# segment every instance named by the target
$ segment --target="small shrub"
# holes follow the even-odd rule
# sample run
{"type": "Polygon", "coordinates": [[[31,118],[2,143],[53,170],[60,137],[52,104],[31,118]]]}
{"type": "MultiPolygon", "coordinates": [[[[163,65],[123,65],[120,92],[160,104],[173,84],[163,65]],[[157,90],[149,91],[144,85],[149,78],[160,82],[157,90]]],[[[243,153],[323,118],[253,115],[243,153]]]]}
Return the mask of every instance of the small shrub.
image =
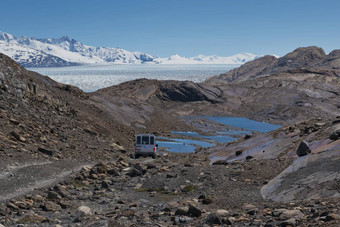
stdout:
{"type": "Polygon", "coordinates": [[[196,188],[194,186],[190,184],[191,185],[186,185],[183,189],[182,191],[185,192],[190,192],[194,190],[196,188]]]}

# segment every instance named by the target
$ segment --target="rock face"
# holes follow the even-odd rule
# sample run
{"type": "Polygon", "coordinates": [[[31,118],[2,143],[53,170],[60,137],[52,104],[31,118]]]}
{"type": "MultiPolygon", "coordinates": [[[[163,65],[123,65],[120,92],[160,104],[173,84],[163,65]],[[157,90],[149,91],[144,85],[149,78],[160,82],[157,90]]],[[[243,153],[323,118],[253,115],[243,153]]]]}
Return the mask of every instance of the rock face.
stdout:
{"type": "Polygon", "coordinates": [[[296,151],[296,153],[299,157],[304,156],[310,153],[311,151],[307,142],[303,141],[299,144],[299,145],[296,151]]]}
{"type": "Polygon", "coordinates": [[[340,50],[334,50],[331,52],[326,56],[319,62],[315,64],[316,67],[329,68],[329,69],[340,70],[340,50]]]}
{"type": "Polygon", "coordinates": [[[222,93],[219,89],[211,87],[199,85],[188,81],[178,83],[174,82],[170,82],[166,84],[162,84],[159,88],[157,95],[161,100],[169,101],[182,102],[208,101],[213,103],[220,102],[219,97],[220,98],[222,93]]]}
{"type": "Polygon", "coordinates": [[[205,83],[210,84],[218,84],[235,81],[241,80],[244,81],[252,77],[254,77],[261,74],[267,75],[270,70],[274,65],[278,61],[276,57],[267,55],[246,63],[241,66],[226,73],[218,76],[212,77],[206,80],[205,83]]]}
{"type": "Polygon", "coordinates": [[[313,46],[312,47],[300,48],[298,48],[292,52],[280,58],[279,58],[277,63],[274,67],[273,71],[282,71],[286,69],[299,68],[305,68],[312,65],[326,57],[326,55],[323,49],[313,46]]]}
{"type": "Polygon", "coordinates": [[[247,63],[236,69],[234,69],[224,74],[214,77],[209,78],[206,82],[208,84],[218,84],[229,83],[235,81],[243,81],[254,78],[268,76],[275,73],[284,72],[289,70],[300,69],[314,69],[319,68],[331,70],[340,69],[340,54],[338,50],[333,51],[328,55],[326,55],[323,49],[314,46],[308,47],[298,48],[292,52],[280,58],[276,58],[272,56],[265,56],[252,61],[247,63]]]}

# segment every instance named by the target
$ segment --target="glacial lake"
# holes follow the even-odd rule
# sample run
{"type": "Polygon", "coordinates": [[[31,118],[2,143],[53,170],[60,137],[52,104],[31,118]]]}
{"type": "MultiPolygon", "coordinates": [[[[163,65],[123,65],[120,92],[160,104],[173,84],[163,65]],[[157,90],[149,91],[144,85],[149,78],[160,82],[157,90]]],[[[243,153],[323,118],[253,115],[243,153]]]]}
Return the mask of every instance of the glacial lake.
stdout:
{"type": "Polygon", "coordinates": [[[88,65],[51,68],[28,68],[28,70],[34,71],[47,76],[60,83],[69,84],[76,86],[86,92],[91,92],[103,88],[122,83],[128,81],[142,78],[162,80],[177,80],[181,81],[188,80],[195,82],[201,82],[212,76],[219,75],[239,66],[240,65],[216,65],[218,64],[210,65],[172,65],[150,64],[130,64],[114,65],[88,65]]]}
{"type": "Polygon", "coordinates": [[[279,128],[282,126],[271,124],[269,123],[256,121],[241,117],[214,117],[207,116],[203,117],[199,117],[199,118],[203,118],[218,122],[222,124],[232,126],[243,129],[248,130],[260,132],[268,132],[279,128]]]}
{"type": "Polygon", "coordinates": [[[218,131],[213,134],[215,135],[202,135],[196,132],[171,132],[172,137],[157,137],[159,147],[171,152],[180,153],[193,153],[198,147],[204,148],[211,147],[217,144],[233,142],[238,138],[245,135],[250,134],[253,132],[260,132],[265,133],[280,128],[281,126],[268,123],[264,122],[261,122],[240,117],[219,117],[199,116],[197,117],[187,117],[190,118],[202,118],[207,119],[223,124],[227,126],[231,126],[241,129],[239,130],[232,130],[228,129],[224,131],[218,131]],[[176,138],[176,136],[184,136],[187,138],[176,138]]]}

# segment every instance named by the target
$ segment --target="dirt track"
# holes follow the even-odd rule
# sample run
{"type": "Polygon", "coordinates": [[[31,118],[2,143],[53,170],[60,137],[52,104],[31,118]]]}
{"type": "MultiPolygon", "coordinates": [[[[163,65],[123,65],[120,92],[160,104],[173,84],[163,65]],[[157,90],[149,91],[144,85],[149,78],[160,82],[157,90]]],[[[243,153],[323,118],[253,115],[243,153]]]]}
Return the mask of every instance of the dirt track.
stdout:
{"type": "Polygon", "coordinates": [[[7,166],[1,170],[0,175],[0,202],[3,202],[16,196],[24,195],[33,191],[40,188],[49,186],[61,181],[73,173],[80,170],[84,164],[78,162],[74,160],[62,160],[51,162],[51,161],[28,163],[23,164],[25,165],[11,166],[7,166]]]}

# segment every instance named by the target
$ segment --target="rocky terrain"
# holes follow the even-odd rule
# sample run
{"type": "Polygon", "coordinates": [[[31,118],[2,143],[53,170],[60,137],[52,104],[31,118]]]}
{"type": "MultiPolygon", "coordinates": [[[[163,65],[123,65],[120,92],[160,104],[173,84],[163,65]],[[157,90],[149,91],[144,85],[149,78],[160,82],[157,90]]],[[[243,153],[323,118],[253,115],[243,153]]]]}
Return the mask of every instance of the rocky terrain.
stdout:
{"type": "Polygon", "coordinates": [[[265,56],[254,60],[245,64],[240,67],[223,74],[209,78],[206,82],[215,84],[226,83],[234,81],[243,81],[258,77],[269,76],[276,73],[299,69],[311,69],[318,70],[322,69],[327,70],[332,70],[332,73],[339,75],[340,64],[339,60],[340,58],[340,54],[339,50],[335,50],[326,55],[323,49],[314,46],[312,47],[307,47],[299,48],[289,53],[282,57],[278,58],[271,56],[265,56]]]}
{"type": "Polygon", "coordinates": [[[340,80],[337,68],[337,50],[326,55],[322,49],[312,47],[298,49],[279,59],[266,56],[245,64],[239,68],[200,84],[191,82],[144,80],[131,81],[91,93],[85,93],[75,87],[58,83],[46,77],[26,70],[6,56],[0,55],[0,226],[203,226],[222,225],[245,226],[338,226],[340,222],[339,152],[340,148],[340,108],[339,103],[340,80]],[[231,143],[198,149],[193,154],[179,154],[160,151],[157,159],[145,157],[132,159],[134,136],[138,133],[153,133],[157,135],[169,135],[170,131],[204,131],[208,128],[217,130],[225,126],[214,124],[208,120],[187,121],[185,116],[239,116],[284,125],[279,129],[266,133],[251,133],[231,143]]]}

